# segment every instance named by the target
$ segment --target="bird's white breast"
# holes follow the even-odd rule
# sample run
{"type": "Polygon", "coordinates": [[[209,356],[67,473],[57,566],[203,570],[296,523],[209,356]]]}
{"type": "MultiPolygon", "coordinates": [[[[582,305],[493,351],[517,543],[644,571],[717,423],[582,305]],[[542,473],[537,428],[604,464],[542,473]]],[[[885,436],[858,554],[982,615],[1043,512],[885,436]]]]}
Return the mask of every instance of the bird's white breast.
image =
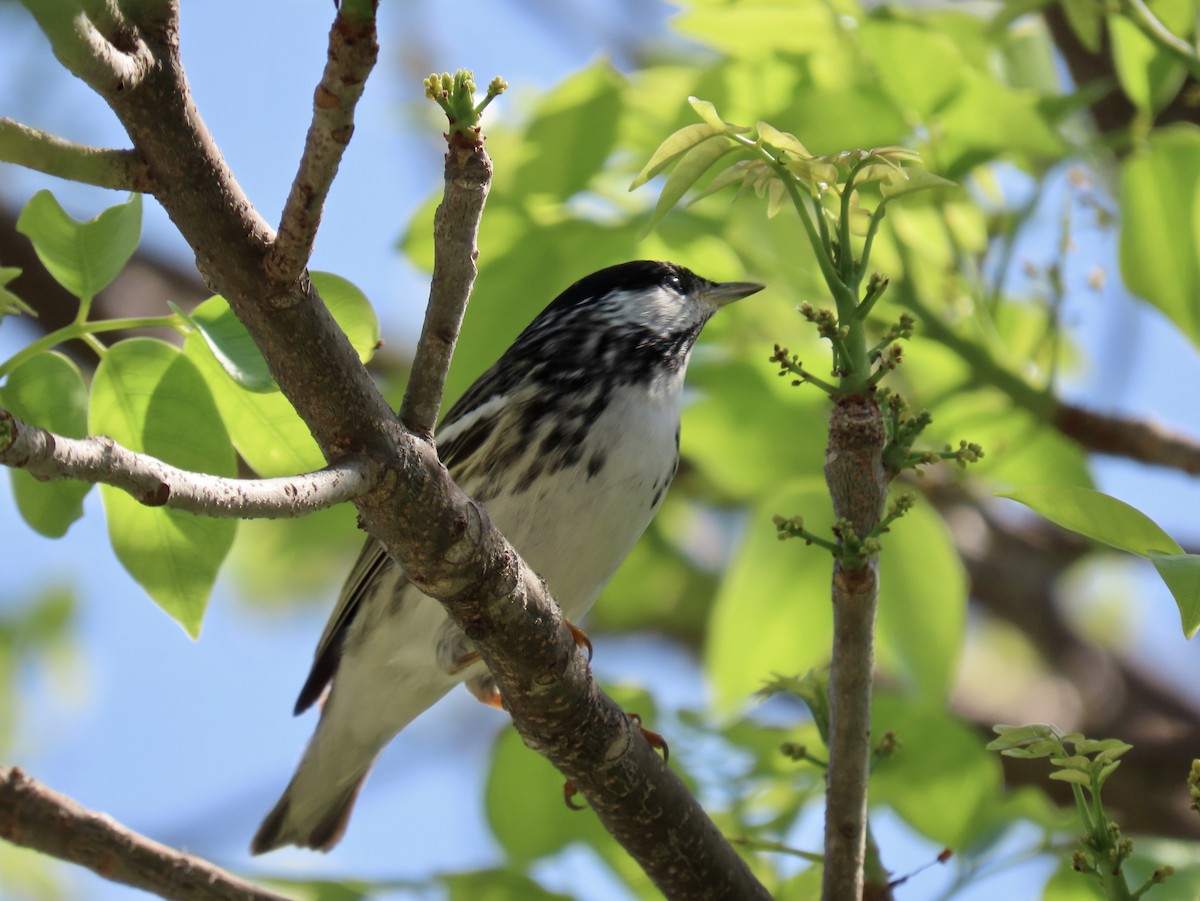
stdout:
{"type": "MultiPolygon", "coordinates": [[[[579,462],[542,475],[531,488],[521,493],[497,495],[486,503],[490,517],[530,566],[544,578],[569,619],[582,618],[647,527],[664,496],[676,466],[683,374],[682,368],[653,380],[615,388],[606,407],[592,424],[579,462]],[[588,463],[602,460],[602,464],[589,473],[588,463]]],[[[537,442],[531,442],[522,466],[531,463],[537,451],[537,442]]]]}

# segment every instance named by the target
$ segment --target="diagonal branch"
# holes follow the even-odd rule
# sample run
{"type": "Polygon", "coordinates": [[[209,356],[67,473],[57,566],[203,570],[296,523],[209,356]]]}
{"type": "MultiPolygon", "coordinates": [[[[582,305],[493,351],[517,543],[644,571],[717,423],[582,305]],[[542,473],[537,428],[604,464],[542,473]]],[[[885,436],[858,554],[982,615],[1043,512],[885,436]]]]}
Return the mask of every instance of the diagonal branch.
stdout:
{"type": "Polygon", "coordinates": [[[1149,421],[1112,416],[1093,412],[1059,400],[1051,414],[1051,422],[1063,434],[1092,452],[1129,458],[1140,462],[1177,469],[1192,475],[1200,474],[1200,441],[1149,421]]]}
{"type": "MultiPolygon", "coordinates": [[[[355,500],[364,527],[385,546],[419,590],[440,601],[474,643],[493,674],[521,735],[581,789],[602,821],[668,897],[767,899],[768,895],[677,776],[667,769],[618,706],[597,688],[554,601],[477,504],[453,483],[426,437],[405,430],[304,275],[286,285],[267,276],[263,264],[275,238],[228,169],[196,109],[178,55],[178,3],[157,0],[154,17],[138,21],[139,35],[156,60],[137,90],[99,89],[156,177],[155,194],[196,254],[197,265],[212,288],[222,294],[261,350],[273,377],[332,462],[353,453],[388,462],[379,487],[355,500]]],[[[373,0],[346,0],[346,10],[374,12],[373,0]]]]}
{"type": "Polygon", "coordinates": [[[68,479],[107,484],[122,489],[146,506],[163,506],[218,518],[293,518],[357,498],[378,485],[382,469],[365,458],[347,457],[321,471],[296,476],[258,480],[231,479],[179,469],[148,455],[126,449],[106,436],[71,439],[25,423],[0,407],[0,464],[26,469],[38,479],[68,479]]]}
{"type": "Polygon", "coordinates": [[[478,227],[489,188],[492,171],[491,161],[480,143],[466,143],[451,137],[445,163],[444,196],[436,211],[434,223],[435,247],[434,267],[427,310],[400,413],[401,421],[407,429],[415,434],[431,437],[436,424],[447,375],[469,297],[477,272],[476,268],[478,227]]]}
{"type": "Polygon", "coordinates": [[[378,48],[374,17],[364,19],[349,15],[343,9],[336,17],[330,32],[327,63],[314,97],[313,116],[302,157],[282,214],[277,236],[265,263],[268,275],[282,284],[293,282],[304,269],[311,255],[325,200],[354,129],[353,116],[367,77],[376,63],[378,48]]]}
{"type": "Polygon", "coordinates": [[[17,164],[50,175],[111,189],[145,192],[150,190],[150,181],[135,152],[131,150],[99,148],[75,143],[4,117],[0,117],[0,161],[17,164]]]}
{"type": "Polygon", "coordinates": [[[285,897],[259,888],[195,856],[172,849],[132,831],[103,814],[88,810],[69,798],[26,776],[20,769],[0,766],[0,836],[16,845],[29,848],[87,868],[106,879],[179,901],[288,901],[285,897]]]}

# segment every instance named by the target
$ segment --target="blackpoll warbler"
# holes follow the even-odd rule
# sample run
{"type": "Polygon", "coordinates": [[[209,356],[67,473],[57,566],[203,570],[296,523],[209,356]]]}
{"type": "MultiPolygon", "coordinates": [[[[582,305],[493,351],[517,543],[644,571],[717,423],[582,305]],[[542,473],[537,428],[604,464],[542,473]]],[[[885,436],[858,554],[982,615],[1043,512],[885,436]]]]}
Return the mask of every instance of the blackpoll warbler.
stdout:
{"type": "MultiPolygon", "coordinates": [[[[756,283],[713,283],[669,262],[635,261],[603,269],[576,282],[549,305],[449,411],[437,434],[438,453],[456,482],[486,508],[492,520],[531,567],[543,577],[569,621],[583,617],[658,510],[677,467],[683,379],[691,351],[703,326],[720,307],[762,289],[756,283]]],[[[468,641],[439,605],[408,584],[403,572],[374,540],[368,540],[344,586],[336,608],[320,640],[310,674],[294,710],[307,710],[333,682],[315,733],[290,784],[253,839],[251,851],[261,853],[289,844],[328,850],[340,839],[358,792],[377,754],[399,731],[461,681],[485,702],[496,699],[492,680],[468,641]]]]}

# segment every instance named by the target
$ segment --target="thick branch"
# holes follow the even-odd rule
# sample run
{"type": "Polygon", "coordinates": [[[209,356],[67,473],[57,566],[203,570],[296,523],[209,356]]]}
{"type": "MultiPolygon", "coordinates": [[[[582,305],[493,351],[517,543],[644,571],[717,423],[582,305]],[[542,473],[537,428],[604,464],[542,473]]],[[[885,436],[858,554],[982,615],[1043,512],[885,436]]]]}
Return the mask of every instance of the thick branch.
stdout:
{"type": "Polygon", "coordinates": [[[149,183],[135,153],[130,150],[108,149],[77,144],[20,123],[6,117],[0,117],[0,161],[13,163],[50,175],[107,188],[143,192],[149,190],[149,183]]]}
{"type": "Polygon", "coordinates": [[[0,464],[26,469],[41,480],[71,479],[117,486],[147,506],[164,506],[212,517],[248,519],[297,517],[357,498],[378,484],[382,469],[363,458],[346,458],[318,472],[290,477],[258,480],[232,479],[178,469],[156,458],[124,448],[106,436],[69,439],[24,422],[0,407],[0,464]]]}
{"type": "Polygon", "coordinates": [[[354,129],[353,116],[367,78],[377,59],[378,47],[374,17],[363,19],[339,13],[330,31],[327,64],[314,96],[313,115],[298,171],[284,207],[277,236],[265,263],[268,276],[283,284],[292,283],[304,269],[311,254],[326,198],[354,129]]]}
{"type": "MultiPolygon", "coordinates": [[[[863,890],[871,732],[870,720],[874,661],[874,634],[879,585],[874,561],[857,570],[846,569],[840,561],[835,566],[833,584],[834,633],[830,673],[830,719],[825,826],[825,856],[822,897],[826,901],[861,898],[863,890]]],[[[886,434],[880,409],[872,399],[853,397],[841,399],[833,409],[824,469],[836,516],[864,540],[878,525],[886,499],[888,479],[881,460],[886,434]]]]}
{"type": "Polygon", "coordinates": [[[87,868],[106,879],[179,901],[288,901],[284,897],[252,885],[199,858],[168,847],[129,830],[107,816],[89,810],[24,775],[19,769],[0,766],[0,837],[16,845],[29,848],[87,868]]]}
{"type": "MultiPolygon", "coordinates": [[[[675,898],[765,898],[769,896],[678,779],[662,765],[616,705],[596,688],[552,599],[475,503],[453,484],[427,439],[404,430],[304,275],[287,286],[268,278],[263,264],[275,237],[250,204],[221,157],[194,106],[178,56],[177,4],[158,0],[155,18],[139,22],[140,36],[157,60],[136,90],[101,90],[150,168],[156,196],[195,251],[198,267],[212,287],[226,298],[263,353],[272,374],[331,461],[355,452],[392,463],[380,487],[355,501],[367,530],[383,543],[418,588],[440,601],[473,640],[511,704],[517,730],[580,788],[605,823],[667,896],[675,898]]],[[[370,0],[344,4],[360,13],[370,0]]]]}
{"type": "Polygon", "coordinates": [[[446,378],[468,300],[477,272],[476,268],[478,227],[490,183],[492,164],[481,144],[464,142],[452,137],[445,161],[445,193],[434,217],[435,259],[427,311],[400,413],[404,426],[414,434],[432,436],[438,415],[446,378]]]}
{"type": "Polygon", "coordinates": [[[1090,451],[1133,459],[1146,463],[1178,469],[1193,475],[1200,474],[1200,441],[1150,422],[1105,415],[1060,402],[1051,414],[1053,423],[1062,433],[1090,451]]]}

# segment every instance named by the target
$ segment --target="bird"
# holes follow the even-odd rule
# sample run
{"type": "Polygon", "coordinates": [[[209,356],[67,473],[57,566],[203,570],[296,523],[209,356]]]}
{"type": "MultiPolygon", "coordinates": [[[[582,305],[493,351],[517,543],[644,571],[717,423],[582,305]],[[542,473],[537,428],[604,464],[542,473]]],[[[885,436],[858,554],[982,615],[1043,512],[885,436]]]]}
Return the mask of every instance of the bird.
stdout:
{"type": "MultiPolygon", "coordinates": [[[[440,459],[456,483],[477,501],[527,564],[543,578],[569,622],[582,619],[650,523],[677,471],[684,375],[700,330],[721,307],[764,289],[752,282],[713,282],[671,262],[640,260],[614,265],[581,278],[552,301],[448,411],[434,436],[440,459]]],[[[327,852],[342,838],[358,793],[377,755],[395,735],[461,681],[481,700],[499,706],[494,683],[471,643],[438,603],[409,584],[403,570],[375,539],[367,540],[343,587],[293,711],[298,715],[324,697],[318,725],[289,784],[254,836],[250,851],[258,855],[290,844],[327,852]]]]}

